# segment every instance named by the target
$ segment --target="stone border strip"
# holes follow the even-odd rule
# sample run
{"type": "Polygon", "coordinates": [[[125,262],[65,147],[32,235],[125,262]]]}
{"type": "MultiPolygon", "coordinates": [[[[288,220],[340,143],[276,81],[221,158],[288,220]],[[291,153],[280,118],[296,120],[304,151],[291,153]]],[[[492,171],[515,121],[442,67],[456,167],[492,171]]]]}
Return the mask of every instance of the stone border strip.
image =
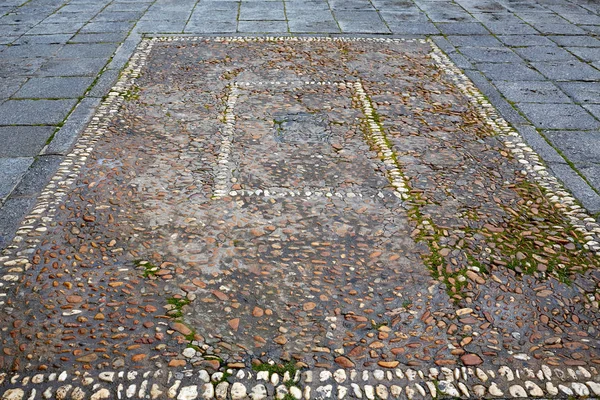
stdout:
{"type": "Polygon", "coordinates": [[[537,371],[527,368],[510,368],[504,365],[494,370],[468,367],[418,369],[406,368],[366,371],[340,369],[334,370],[296,371],[293,376],[288,372],[281,374],[275,372],[227,369],[222,372],[210,373],[206,370],[156,371],[105,371],[95,374],[77,372],[70,374],[66,371],[58,373],[27,375],[16,374],[10,377],[5,373],[0,373],[0,387],[4,387],[2,398],[14,400],[43,398],[70,399],[80,400],[84,399],[137,398],[191,400],[198,399],[283,399],[287,395],[295,399],[356,398],[360,399],[417,398],[435,398],[439,396],[462,398],[490,396],[495,397],[600,396],[600,374],[596,368],[587,369],[582,367],[562,369],[543,366],[537,371]]]}
{"type": "Polygon", "coordinates": [[[227,190],[231,176],[231,170],[229,167],[229,157],[232,149],[235,132],[235,119],[234,108],[239,95],[239,91],[235,83],[229,86],[229,93],[223,118],[225,126],[223,130],[223,138],[221,142],[221,147],[217,159],[217,164],[215,170],[215,183],[213,195],[213,199],[223,198],[228,194],[227,190]]]}
{"type": "MultiPolygon", "coordinates": [[[[215,170],[215,188],[212,199],[220,199],[227,196],[231,197],[242,196],[253,196],[277,198],[290,197],[337,197],[342,198],[373,197],[377,196],[381,198],[385,196],[380,190],[376,193],[364,193],[354,190],[339,191],[333,188],[314,188],[304,187],[298,190],[275,187],[261,189],[255,188],[232,190],[228,191],[232,174],[229,157],[231,153],[235,134],[235,114],[234,109],[241,89],[256,86],[283,86],[297,88],[304,86],[331,86],[354,89],[362,105],[362,110],[371,126],[371,133],[375,128],[380,133],[381,141],[385,144],[381,132],[381,128],[376,125],[372,107],[369,100],[364,91],[360,82],[346,81],[241,81],[232,83],[229,87],[229,92],[223,118],[224,126],[220,152],[217,158],[217,164],[215,170]]],[[[404,183],[400,187],[397,179],[390,177],[399,175],[399,169],[387,172],[391,182],[398,192],[408,192],[404,183]]],[[[393,154],[388,146],[385,154],[393,154]]],[[[370,136],[369,139],[376,140],[370,136]]]]}
{"type": "Polygon", "coordinates": [[[572,225],[583,234],[586,241],[585,247],[600,257],[600,225],[586,211],[555,177],[551,176],[532,148],[528,146],[520,134],[508,124],[504,118],[499,115],[490,103],[463,72],[454,65],[450,60],[431,39],[426,39],[432,48],[431,57],[443,71],[445,71],[454,82],[474,105],[480,114],[493,129],[506,146],[523,167],[521,173],[529,176],[545,189],[549,201],[553,203],[555,207],[561,209],[572,225]]]}
{"type": "Polygon", "coordinates": [[[56,173],[38,197],[37,202],[30,214],[25,217],[15,235],[11,244],[4,249],[0,258],[0,307],[6,307],[7,290],[18,283],[23,273],[31,267],[29,258],[35,251],[42,235],[48,230],[47,224],[52,221],[59,203],[75,181],[79,171],[85,163],[95,144],[104,133],[113,114],[117,113],[126,93],[130,90],[145,63],[154,42],[150,40],[144,40],[139,45],[119,79],[106,98],[100,105],[71,152],[62,161],[56,173]]]}

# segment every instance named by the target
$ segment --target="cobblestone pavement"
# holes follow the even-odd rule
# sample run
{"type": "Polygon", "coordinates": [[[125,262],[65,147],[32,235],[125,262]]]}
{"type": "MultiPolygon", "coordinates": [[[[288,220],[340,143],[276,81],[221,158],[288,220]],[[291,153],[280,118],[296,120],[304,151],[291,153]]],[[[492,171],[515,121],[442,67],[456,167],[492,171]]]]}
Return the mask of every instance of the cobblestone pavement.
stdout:
{"type": "Polygon", "coordinates": [[[39,398],[298,398],[562,397],[600,395],[600,339],[598,313],[600,290],[600,227],[542,165],[538,156],[433,42],[420,39],[196,38],[144,39],[119,80],[39,198],[3,255],[0,289],[0,383],[4,399],[39,398]]]}
{"type": "Polygon", "coordinates": [[[541,156],[553,172],[596,218],[600,210],[598,137],[600,54],[597,37],[600,25],[599,6],[595,0],[393,0],[228,1],[170,0],[5,0],[0,5],[0,138],[4,144],[0,152],[0,205],[0,248],[9,243],[19,222],[60,163],[127,61],[143,34],[240,34],[333,35],[337,34],[370,35],[430,36],[475,83],[506,118],[541,156]]]}
{"type": "Polygon", "coordinates": [[[594,0],[400,1],[176,1],[6,0],[0,8],[0,171],[0,398],[253,398],[322,398],[541,397],[600,396],[599,297],[599,80],[599,5],[594,0]],[[315,35],[353,38],[311,39],[315,35]],[[245,39],[215,37],[239,34],[245,39]]]}

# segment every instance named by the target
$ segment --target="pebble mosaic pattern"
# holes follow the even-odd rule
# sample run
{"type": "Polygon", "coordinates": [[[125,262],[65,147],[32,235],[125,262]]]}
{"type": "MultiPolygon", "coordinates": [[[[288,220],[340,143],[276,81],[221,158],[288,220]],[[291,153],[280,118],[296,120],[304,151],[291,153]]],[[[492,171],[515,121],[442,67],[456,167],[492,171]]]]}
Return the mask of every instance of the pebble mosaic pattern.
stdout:
{"type": "Polygon", "coordinates": [[[290,38],[167,38],[144,40],[120,80],[25,222],[14,242],[0,258],[3,267],[0,288],[0,367],[3,398],[108,398],[112,396],[148,398],[375,398],[455,396],[497,397],[599,395],[600,342],[598,328],[600,228],[546,170],[535,155],[461,73],[431,42],[406,40],[290,38]]]}

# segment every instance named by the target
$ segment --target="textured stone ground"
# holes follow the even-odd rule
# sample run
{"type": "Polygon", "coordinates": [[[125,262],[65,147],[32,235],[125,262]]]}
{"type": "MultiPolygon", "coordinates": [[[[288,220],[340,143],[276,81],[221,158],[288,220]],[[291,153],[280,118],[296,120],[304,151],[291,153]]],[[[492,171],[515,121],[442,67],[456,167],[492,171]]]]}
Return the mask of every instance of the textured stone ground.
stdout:
{"type": "Polygon", "coordinates": [[[598,35],[600,23],[599,6],[595,0],[412,0],[408,1],[364,0],[278,0],[274,1],[146,0],[5,0],[0,5],[0,138],[3,144],[0,154],[0,246],[5,247],[11,240],[20,221],[31,208],[40,192],[54,172],[113,83],[143,35],[170,34],[337,35],[430,36],[476,84],[507,119],[542,157],[553,172],[596,218],[600,211],[598,133],[600,58],[598,35]]]}
{"type": "Polygon", "coordinates": [[[487,101],[431,42],[360,40],[195,40],[145,41],[128,70],[45,191],[2,258],[0,369],[8,398],[41,394],[104,398],[129,389],[132,396],[193,398],[213,395],[242,398],[253,389],[256,398],[339,397],[389,397],[476,396],[503,397],[600,394],[598,304],[600,292],[598,226],[540,163],[537,156],[493,109],[487,101]]]}

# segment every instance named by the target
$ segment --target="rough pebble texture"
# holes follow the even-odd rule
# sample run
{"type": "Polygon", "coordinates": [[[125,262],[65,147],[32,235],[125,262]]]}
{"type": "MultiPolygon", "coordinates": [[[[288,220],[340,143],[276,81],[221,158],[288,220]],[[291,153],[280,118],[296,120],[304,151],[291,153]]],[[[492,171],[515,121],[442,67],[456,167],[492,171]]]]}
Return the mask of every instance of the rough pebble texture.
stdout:
{"type": "MultiPolygon", "coordinates": [[[[481,366],[495,370],[502,366],[590,368],[600,363],[598,323],[599,268],[596,225],[576,228],[565,211],[574,202],[561,203],[524,169],[521,147],[507,143],[472,97],[432,52],[431,45],[422,41],[282,40],[208,40],[156,42],[136,84],[123,91],[123,105],[113,113],[51,218],[27,232],[39,241],[26,256],[29,269],[20,272],[10,257],[3,260],[13,284],[0,311],[0,369],[8,371],[60,371],[66,364],[80,370],[170,367],[200,368],[213,372],[273,361],[296,368],[323,369],[325,382],[336,368],[376,369],[481,366]]],[[[198,387],[186,386],[179,398],[196,398],[198,387]]],[[[385,398],[388,388],[372,386],[364,389],[385,398]]],[[[234,384],[230,394],[245,397],[245,389],[234,384]]],[[[510,389],[515,397],[528,385],[510,389]]],[[[100,380],[112,382],[110,375],[100,375],[100,380]]]]}

